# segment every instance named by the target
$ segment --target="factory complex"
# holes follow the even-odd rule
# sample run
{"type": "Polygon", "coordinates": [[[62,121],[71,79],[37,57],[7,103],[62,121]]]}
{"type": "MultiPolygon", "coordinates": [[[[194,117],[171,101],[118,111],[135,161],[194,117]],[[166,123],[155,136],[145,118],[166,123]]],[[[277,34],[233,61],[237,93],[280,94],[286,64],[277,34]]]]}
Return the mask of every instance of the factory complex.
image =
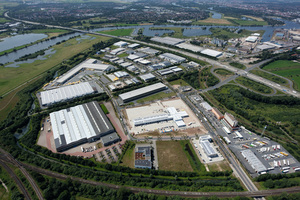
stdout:
{"type": "Polygon", "coordinates": [[[95,91],[88,82],[84,82],[78,84],[66,86],[55,89],[44,91],[40,93],[41,97],[41,102],[42,106],[48,106],[57,103],[62,102],[90,94],[95,93],[95,91]]]}
{"type": "Polygon", "coordinates": [[[100,71],[105,72],[114,69],[114,67],[110,65],[106,64],[104,64],[100,61],[96,59],[89,59],[85,61],[76,66],[60,77],[56,80],[56,83],[59,84],[63,84],[80,72],[81,70],[88,69],[100,71]]]}
{"type": "Polygon", "coordinates": [[[120,98],[123,102],[124,103],[132,101],[142,97],[144,97],[148,95],[156,93],[167,89],[167,86],[162,83],[158,83],[144,87],[128,92],[124,93],[119,95],[120,98]]]}
{"type": "Polygon", "coordinates": [[[104,136],[109,134],[114,133],[114,129],[110,122],[106,116],[97,102],[88,103],[69,108],[54,112],[50,113],[50,118],[52,126],[54,141],[55,146],[57,151],[63,151],[81,144],[88,142],[92,142],[99,139],[104,136]]]}

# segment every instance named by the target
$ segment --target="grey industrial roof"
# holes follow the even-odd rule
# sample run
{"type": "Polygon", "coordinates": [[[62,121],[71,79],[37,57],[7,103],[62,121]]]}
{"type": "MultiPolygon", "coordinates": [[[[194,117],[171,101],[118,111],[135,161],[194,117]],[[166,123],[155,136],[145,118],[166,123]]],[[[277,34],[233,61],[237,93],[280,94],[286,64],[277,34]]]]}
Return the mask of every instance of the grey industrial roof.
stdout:
{"type": "Polygon", "coordinates": [[[91,86],[88,82],[83,82],[85,83],[81,83],[58,88],[57,89],[49,90],[41,92],[41,100],[43,106],[48,105],[64,101],[71,99],[89,94],[91,94],[95,92],[91,86]]]}
{"type": "Polygon", "coordinates": [[[212,108],[207,102],[203,102],[199,104],[204,108],[209,111],[213,109],[212,108]]]}
{"type": "Polygon", "coordinates": [[[222,52],[209,49],[204,49],[206,50],[201,51],[201,53],[209,56],[216,57],[221,56],[223,53],[222,52]]]}
{"type": "Polygon", "coordinates": [[[202,146],[205,152],[209,157],[217,155],[217,153],[213,147],[212,147],[210,142],[207,140],[204,140],[200,141],[200,143],[202,146]]]}
{"type": "Polygon", "coordinates": [[[184,42],[185,41],[177,38],[165,37],[154,37],[152,38],[151,39],[151,40],[157,42],[166,44],[171,45],[176,45],[184,42]]]}
{"type": "Polygon", "coordinates": [[[249,162],[250,166],[258,173],[262,172],[267,170],[267,169],[264,165],[250,149],[245,150],[241,151],[241,153],[245,159],[249,162]]]}
{"type": "Polygon", "coordinates": [[[81,140],[87,140],[94,137],[98,135],[103,135],[114,131],[114,129],[102,110],[97,102],[92,102],[65,109],[58,111],[50,113],[50,117],[51,121],[55,145],[57,149],[63,146],[71,145],[81,140]]]}
{"type": "Polygon", "coordinates": [[[144,74],[139,76],[141,79],[145,81],[156,78],[152,73],[147,73],[149,74],[144,74]]]}
{"type": "Polygon", "coordinates": [[[136,167],[140,166],[143,167],[147,167],[151,168],[152,166],[152,165],[151,161],[147,160],[135,160],[135,165],[136,167]]]}
{"type": "Polygon", "coordinates": [[[148,146],[143,147],[143,145],[141,148],[141,146],[137,148],[137,152],[145,152],[145,156],[151,156],[151,148],[152,147],[148,146]]]}
{"type": "Polygon", "coordinates": [[[109,143],[114,142],[120,139],[117,133],[113,132],[113,133],[106,135],[102,137],[101,138],[102,142],[104,145],[109,143]]]}
{"type": "Polygon", "coordinates": [[[176,46],[180,48],[189,50],[195,52],[199,52],[205,49],[202,48],[202,47],[186,43],[182,43],[177,45],[176,46]]]}
{"type": "Polygon", "coordinates": [[[169,53],[166,53],[159,55],[159,57],[165,59],[169,59],[171,63],[173,61],[178,62],[182,62],[186,60],[186,59],[180,56],[174,55],[176,54],[169,53]]]}
{"type": "Polygon", "coordinates": [[[143,52],[149,54],[155,54],[159,53],[159,51],[151,48],[149,47],[145,47],[147,48],[141,48],[136,51],[138,51],[143,52]]]}
{"type": "Polygon", "coordinates": [[[152,91],[156,91],[155,90],[167,88],[163,83],[158,83],[144,87],[128,92],[121,94],[119,96],[123,101],[131,98],[137,97],[143,94],[148,93],[152,91]]]}

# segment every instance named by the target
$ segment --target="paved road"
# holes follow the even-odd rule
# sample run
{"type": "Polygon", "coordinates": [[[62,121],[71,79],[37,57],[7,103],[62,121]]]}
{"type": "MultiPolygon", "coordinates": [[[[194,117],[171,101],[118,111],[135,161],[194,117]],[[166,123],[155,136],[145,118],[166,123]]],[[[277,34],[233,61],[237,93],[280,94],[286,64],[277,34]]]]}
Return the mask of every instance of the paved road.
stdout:
{"type": "MultiPolygon", "coordinates": [[[[126,41],[139,43],[142,44],[156,48],[163,49],[179,53],[186,56],[201,60],[203,60],[214,66],[218,66],[238,74],[246,76],[251,79],[257,82],[259,82],[268,86],[279,90],[283,92],[298,98],[300,98],[300,93],[296,91],[290,89],[263,78],[259,76],[249,73],[248,70],[251,70],[251,68],[255,68],[259,64],[257,64],[250,68],[245,70],[241,70],[232,66],[219,63],[218,61],[207,58],[194,53],[186,52],[186,51],[168,47],[151,43],[144,42],[137,40],[132,39],[128,37],[121,37],[109,35],[106,34],[83,30],[66,27],[60,26],[51,25],[40,23],[24,20],[16,19],[8,16],[8,12],[7,11],[4,15],[8,18],[26,23],[38,25],[43,25],[47,27],[62,29],[74,31],[84,33],[98,35],[108,37],[121,39],[126,41]]],[[[266,61],[268,60],[264,61],[262,62],[268,62],[266,61]]]]}

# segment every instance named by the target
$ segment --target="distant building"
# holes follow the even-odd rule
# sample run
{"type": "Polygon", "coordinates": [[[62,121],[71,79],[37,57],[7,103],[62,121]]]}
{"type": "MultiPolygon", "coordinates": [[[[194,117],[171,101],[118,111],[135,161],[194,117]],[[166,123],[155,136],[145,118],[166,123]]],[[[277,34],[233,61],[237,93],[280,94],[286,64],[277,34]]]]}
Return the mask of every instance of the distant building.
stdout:
{"type": "Polygon", "coordinates": [[[150,39],[152,41],[165,44],[174,46],[184,42],[184,40],[176,38],[168,37],[154,37],[150,39]]]}
{"type": "Polygon", "coordinates": [[[186,59],[180,56],[175,55],[170,53],[166,53],[159,55],[159,58],[161,58],[170,62],[174,64],[176,64],[184,62],[186,59]]]}
{"type": "Polygon", "coordinates": [[[152,151],[151,146],[140,146],[135,148],[135,168],[151,169],[152,167],[152,151]]]}
{"type": "Polygon", "coordinates": [[[224,116],[218,109],[214,107],[215,108],[212,108],[211,112],[212,110],[212,112],[217,118],[218,119],[220,120],[224,118],[224,116]]]}
{"type": "Polygon", "coordinates": [[[144,82],[148,82],[148,81],[156,79],[156,77],[151,73],[147,73],[149,74],[144,74],[139,76],[144,82]]]}
{"type": "Polygon", "coordinates": [[[236,120],[234,116],[228,113],[225,113],[224,117],[221,121],[223,125],[229,129],[230,131],[235,130],[236,130],[238,125],[238,121],[236,120]]]}
{"type": "Polygon", "coordinates": [[[206,50],[201,51],[201,54],[207,55],[213,57],[217,58],[223,55],[223,53],[222,52],[209,49],[204,49],[206,50]]]}
{"type": "Polygon", "coordinates": [[[251,36],[247,37],[245,41],[248,42],[255,43],[257,41],[258,37],[256,36],[251,36]]]}
{"type": "Polygon", "coordinates": [[[201,106],[207,111],[211,111],[212,109],[212,108],[207,102],[203,102],[199,104],[201,105],[199,106],[201,106]]]}
{"type": "Polygon", "coordinates": [[[121,47],[125,47],[128,43],[123,41],[119,41],[119,42],[112,44],[115,46],[121,47]]]}

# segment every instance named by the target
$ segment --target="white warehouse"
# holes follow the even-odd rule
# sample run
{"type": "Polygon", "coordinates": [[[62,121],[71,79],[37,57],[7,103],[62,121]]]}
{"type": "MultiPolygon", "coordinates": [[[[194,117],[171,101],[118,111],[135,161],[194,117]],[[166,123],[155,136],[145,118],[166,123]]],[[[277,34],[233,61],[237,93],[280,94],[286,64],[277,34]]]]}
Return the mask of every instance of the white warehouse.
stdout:
{"type": "Polygon", "coordinates": [[[95,93],[95,91],[88,82],[83,82],[85,83],[81,83],[73,85],[57,88],[58,89],[49,90],[41,92],[41,102],[42,106],[47,106],[60,102],[67,101],[72,99],[90,94],[95,93]]]}
{"type": "Polygon", "coordinates": [[[180,56],[175,55],[170,53],[165,53],[160,55],[159,54],[159,58],[166,60],[174,64],[176,64],[184,62],[186,59],[180,56]]]}

